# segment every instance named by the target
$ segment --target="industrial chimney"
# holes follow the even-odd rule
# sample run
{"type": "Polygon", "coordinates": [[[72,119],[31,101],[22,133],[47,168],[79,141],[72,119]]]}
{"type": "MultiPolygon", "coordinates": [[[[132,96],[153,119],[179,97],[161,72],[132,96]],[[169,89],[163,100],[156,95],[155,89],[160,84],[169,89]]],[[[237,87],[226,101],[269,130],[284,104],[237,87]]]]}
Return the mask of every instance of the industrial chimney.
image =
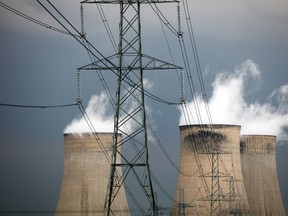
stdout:
{"type": "Polygon", "coordinates": [[[257,215],[266,216],[271,215],[284,216],[286,215],[279,187],[278,180],[276,165],[276,158],[275,154],[276,142],[276,136],[264,135],[242,135],[240,144],[241,154],[241,160],[243,176],[248,200],[250,208],[252,215],[257,215]]]}
{"type": "MultiPolygon", "coordinates": [[[[69,215],[76,216],[103,215],[104,205],[106,196],[110,170],[110,158],[112,153],[113,133],[84,133],[80,134],[64,134],[64,172],[62,182],[62,186],[56,212],[57,216],[69,215]]],[[[125,192],[123,186],[118,193],[112,206],[114,215],[121,216],[130,215],[125,192]]],[[[122,138],[119,133],[119,138],[122,138]]]]}
{"type": "Polygon", "coordinates": [[[248,203],[243,181],[240,158],[240,150],[239,146],[240,136],[240,126],[234,125],[224,125],[219,124],[215,125],[186,125],[180,126],[180,163],[179,168],[180,170],[174,198],[173,208],[171,212],[172,215],[211,215],[211,187],[212,172],[211,152],[216,147],[220,150],[219,159],[219,173],[217,177],[221,188],[221,206],[220,210],[222,215],[235,214],[240,214],[244,215],[249,211],[248,203]]]}

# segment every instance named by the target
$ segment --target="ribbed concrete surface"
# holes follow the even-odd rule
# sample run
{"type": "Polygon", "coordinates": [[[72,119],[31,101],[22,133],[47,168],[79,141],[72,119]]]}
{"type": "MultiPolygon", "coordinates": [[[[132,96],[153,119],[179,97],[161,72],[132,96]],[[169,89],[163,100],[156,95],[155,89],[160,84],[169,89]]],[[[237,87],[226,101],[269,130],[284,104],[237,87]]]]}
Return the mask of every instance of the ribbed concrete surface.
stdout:
{"type": "MultiPolygon", "coordinates": [[[[104,155],[98,143],[92,133],[85,133],[80,135],[72,134],[64,134],[64,174],[63,174],[61,191],[57,207],[56,215],[59,216],[67,215],[78,216],[103,215],[104,203],[106,195],[108,182],[110,171],[110,164],[104,155]]],[[[116,198],[112,204],[112,208],[115,215],[124,215],[122,216],[130,215],[128,209],[128,204],[123,186],[118,193],[116,198]]],[[[113,133],[97,133],[98,137],[109,156],[111,156],[113,133]]]]}
{"type": "Polygon", "coordinates": [[[240,138],[240,126],[234,125],[213,125],[213,129],[212,129],[206,125],[186,125],[184,126],[180,126],[180,163],[179,168],[184,173],[179,173],[176,191],[174,198],[178,203],[174,203],[173,206],[172,215],[179,215],[179,204],[185,204],[185,215],[211,215],[209,197],[211,189],[211,154],[207,154],[207,151],[212,148],[211,137],[213,137],[214,143],[220,148],[223,153],[220,158],[220,170],[222,177],[219,178],[222,190],[223,200],[221,204],[221,215],[228,215],[230,211],[234,210],[242,213],[243,215],[248,212],[249,208],[244,186],[241,167],[239,142],[240,138]],[[234,177],[235,201],[233,202],[229,202],[230,182],[231,177],[234,177]],[[179,192],[182,191],[182,196],[179,192]]]}
{"type": "Polygon", "coordinates": [[[241,141],[240,145],[241,151],[241,158],[242,168],[246,191],[252,216],[253,215],[269,216],[271,215],[284,216],[286,215],[279,187],[278,180],[276,164],[276,157],[275,153],[276,143],[276,136],[254,135],[246,135],[241,137],[241,141]]]}

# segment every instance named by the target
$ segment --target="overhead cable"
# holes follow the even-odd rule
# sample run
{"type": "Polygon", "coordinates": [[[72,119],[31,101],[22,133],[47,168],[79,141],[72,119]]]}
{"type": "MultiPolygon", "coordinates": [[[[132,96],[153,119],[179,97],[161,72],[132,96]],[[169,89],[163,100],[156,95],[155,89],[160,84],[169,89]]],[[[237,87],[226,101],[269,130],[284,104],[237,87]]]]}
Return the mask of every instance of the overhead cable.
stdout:
{"type": "MultiPolygon", "coordinates": [[[[59,33],[66,34],[66,35],[70,35],[70,33],[61,29],[54,27],[48,24],[38,20],[28,15],[23,13],[18,10],[17,10],[2,2],[0,2],[0,6],[5,9],[25,19],[39,25],[48,29],[50,29],[59,33]]],[[[79,35],[75,35],[76,37],[80,37],[79,35]]]]}
{"type": "MultiPolygon", "coordinates": [[[[101,58],[98,57],[95,53],[88,49],[86,45],[67,28],[51,11],[39,0],[36,1],[54,18],[71,36],[72,36],[89,52],[99,61],[104,65],[108,67],[107,62],[115,69],[117,70],[117,66],[114,64],[108,59],[94,46],[84,37],[85,42],[89,44],[97,53],[101,58]]],[[[52,7],[67,23],[78,35],[82,37],[82,33],[77,30],[62,13],[48,0],[47,1],[52,7]]]]}
{"type": "Polygon", "coordinates": [[[153,10],[159,18],[167,27],[176,37],[177,35],[177,30],[171,25],[167,19],[160,10],[156,4],[157,3],[150,3],[149,1],[149,4],[153,10]],[[154,8],[153,6],[154,4],[154,8]]]}
{"type": "MultiPolygon", "coordinates": [[[[87,48],[86,44],[79,39],[51,12],[45,5],[40,2],[40,0],[37,0],[38,3],[55,19],[65,30],[69,32],[71,36],[72,36],[92,55],[100,62],[105,66],[108,68],[112,68],[111,67],[117,71],[118,71],[118,67],[107,58],[94,46],[84,37],[85,42],[97,52],[101,57],[100,59],[92,50],[87,48]]],[[[171,102],[168,101],[160,98],[154,95],[146,90],[144,90],[144,94],[149,97],[159,102],[170,105],[179,105],[179,103],[171,102]]],[[[76,31],[78,35],[82,35],[67,19],[49,0],[47,0],[47,1],[60,16],[76,31]]],[[[125,82],[131,82],[133,80],[130,80],[127,76],[128,81],[126,79],[125,82]]],[[[116,72],[111,69],[110,69],[114,74],[118,76],[116,72]]]]}
{"type": "Polygon", "coordinates": [[[192,96],[192,100],[194,104],[197,119],[200,125],[201,123],[202,125],[202,120],[198,102],[195,87],[194,82],[192,78],[192,74],[188,56],[186,48],[183,37],[183,35],[179,35],[179,43],[183,60],[185,71],[187,75],[187,78],[191,95],[192,96]]]}
{"type": "Polygon", "coordinates": [[[163,153],[165,157],[176,171],[180,173],[185,176],[192,176],[192,174],[187,174],[180,170],[177,166],[173,161],[172,159],[167,152],[161,141],[157,135],[156,131],[154,130],[153,129],[151,121],[150,121],[147,116],[147,122],[150,129],[154,137],[155,138],[158,145],[163,153]]]}
{"type": "Polygon", "coordinates": [[[203,78],[202,72],[199,59],[196,43],[194,34],[193,27],[191,19],[189,10],[188,1],[186,0],[182,0],[186,19],[189,36],[190,41],[192,49],[194,59],[199,81],[202,94],[203,97],[206,110],[206,111],[208,118],[210,124],[213,124],[212,119],[212,118],[208,102],[206,91],[203,78]]]}
{"type": "Polygon", "coordinates": [[[1,103],[0,102],[0,106],[12,107],[23,108],[35,108],[38,109],[36,108],[40,109],[53,108],[61,108],[66,107],[75,106],[78,104],[76,103],[67,104],[55,105],[29,105],[17,104],[1,103]]]}
{"type": "MultiPolygon", "coordinates": [[[[98,144],[108,163],[111,163],[111,156],[107,150],[105,148],[99,136],[98,135],[93,123],[91,119],[83,106],[81,100],[78,104],[78,106],[91,132],[92,133],[95,140],[98,144]]],[[[137,200],[130,190],[126,183],[124,181],[123,183],[126,191],[129,196],[142,212],[144,212],[144,211],[141,205],[137,200]]],[[[114,173],[118,176],[121,174],[116,170],[116,173],[114,173]]]]}
{"type": "Polygon", "coordinates": [[[111,162],[111,157],[105,148],[101,140],[98,135],[96,130],[93,124],[93,123],[90,118],[82,104],[81,100],[79,103],[78,101],[78,107],[80,110],[82,114],[82,115],[86,122],[96,141],[100,147],[106,159],[110,164],[111,162]]]}
{"type": "Polygon", "coordinates": [[[115,40],[110,27],[106,17],[105,14],[105,13],[101,5],[102,4],[96,4],[98,11],[100,15],[105,28],[108,34],[108,36],[113,47],[116,53],[117,49],[117,44],[115,40]]]}

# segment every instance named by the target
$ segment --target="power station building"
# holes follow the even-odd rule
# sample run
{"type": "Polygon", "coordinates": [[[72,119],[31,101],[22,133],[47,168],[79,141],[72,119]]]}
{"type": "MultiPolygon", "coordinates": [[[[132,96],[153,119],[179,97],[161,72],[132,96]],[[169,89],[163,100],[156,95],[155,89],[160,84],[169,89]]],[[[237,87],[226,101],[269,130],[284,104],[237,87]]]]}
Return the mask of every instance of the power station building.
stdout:
{"type": "MultiPolygon", "coordinates": [[[[264,216],[273,215],[286,216],[280,192],[277,175],[275,149],[276,145],[276,136],[250,135],[240,136],[240,125],[213,124],[213,125],[186,125],[180,126],[180,159],[178,179],[171,212],[171,216],[186,215],[211,215],[212,153],[213,149],[219,149],[219,172],[217,176],[221,189],[220,197],[221,203],[220,211],[221,215],[259,215],[264,216]]],[[[113,138],[113,133],[83,133],[81,134],[64,134],[64,171],[62,181],[62,185],[56,212],[56,216],[82,216],[103,215],[104,205],[107,194],[107,189],[109,178],[113,138]]],[[[117,216],[130,216],[130,212],[124,186],[119,191],[112,204],[113,214],[117,216]]]]}
{"type": "Polygon", "coordinates": [[[252,215],[264,215],[262,216],[271,215],[284,216],[286,215],[279,187],[278,180],[276,164],[276,157],[275,153],[276,143],[276,136],[264,135],[242,135],[240,144],[241,154],[241,160],[243,176],[248,200],[250,209],[252,215]]]}
{"type": "MultiPolygon", "coordinates": [[[[106,197],[108,183],[110,171],[110,159],[112,152],[113,133],[99,133],[95,134],[91,133],[83,133],[81,134],[64,134],[64,172],[62,180],[62,186],[56,212],[56,216],[66,216],[70,215],[75,216],[103,215],[104,205],[106,197]]],[[[121,216],[125,216],[130,215],[124,187],[118,193],[112,205],[114,215],[121,216]]],[[[121,139],[121,134],[117,136],[121,139]]]]}
{"type": "Polygon", "coordinates": [[[212,168],[211,155],[212,150],[216,147],[220,150],[219,159],[219,173],[218,177],[221,188],[221,215],[238,214],[244,215],[249,211],[249,207],[244,185],[241,166],[239,142],[240,138],[240,126],[236,125],[219,125],[186,125],[180,126],[180,163],[179,168],[181,171],[179,174],[174,199],[173,208],[171,212],[172,215],[211,215],[211,172],[212,168]]]}

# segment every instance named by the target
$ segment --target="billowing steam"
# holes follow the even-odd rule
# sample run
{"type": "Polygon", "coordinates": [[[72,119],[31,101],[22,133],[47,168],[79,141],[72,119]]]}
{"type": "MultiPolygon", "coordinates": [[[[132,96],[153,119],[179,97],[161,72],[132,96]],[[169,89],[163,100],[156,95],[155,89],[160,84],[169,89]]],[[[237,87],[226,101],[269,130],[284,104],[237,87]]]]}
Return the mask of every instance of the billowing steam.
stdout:
{"type": "MultiPolygon", "coordinates": [[[[115,110],[111,109],[112,105],[105,91],[103,91],[98,95],[93,95],[90,99],[87,107],[85,111],[87,115],[86,120],[81,114],[73,119],[70,124],[68,124],[64,130],[64,133],[76,133],[78,134],[90,132],[108,132],[112,133],[114,129],[114,118],[115,110]],[[92,131],[87,122],[88,117],[94,127],[92,131]]],[[[122,109],[129,113],[137,107],[139,106],[138,101],[135,98],[127,100],[127,101],[122,109]]],[[[135,121],[127,121],[123,127],[121,127],[121,130],[127,132],[133,130],[132,128],[136,128],[138,125],[135,124],[135,121]]],[[[147,79],[144,79],[143,82],[145,89],[150,89],[153,87],[153,83],[147,79]]],[[[151,108],[146,104],[146,111],[147,113],[151,112],[151,108]]],[[[134,118],[137,118],[140,123],[141,115],[134,115],[134,118]]],[[[150,133],[148,133],[148,139],[153,140],[150,133]]],[[[136,96],[139,92],[133,96],[136,96]]],[[[121,117],[124,118],[124,116],[121,117]]]]}
{"type": "MultiPolygon", "coordinates": [[[[110,103],[106,93],[103,90],[99,95],[95,95],[91,96],[90,101],[89,99],[88,105],[85,111],[87,115],[93,124],[94,129],[98,132],[113,132],[113,121],[114,123],[113,115],[108,112],[110,103]]],[[[84,117],[82,115],[74,118],[70,124],[68,124],[64,130],[64,133],[80,133],[91,132],[91,130],[88,125],[84,117]]]]}
{"type": "MultiPolygon", "coordinates": [[[[276,89],[267,97],[265,102],[261,103],[256,101],[249,103],[244,97],[251,92],[247,91],[247,87],[245,84],[252,80],[254,88],[258,86],[261,75],[258,65],[251,60],[244,61],[239,69],[238,67],[234,72],[223,72],[217,75],[213,84],[213,91],[212,96],[208,100],[209,107],[212,118],[213,124],[232,124],[241,125],[241,134],[248,134],[276,135],[278,139],[283,140],[288,138],[287,134],[285,132],[285,128],[288,127],[288,84],[282,86],[276,89]]],[[[195,100],[189,103],[188,107],[195,119],[196,118],[195,105],[196,100],[201,112],[202,123],[210,123],[207,116],[204,112],[205,108],[205,104],[202,97],[198,96],[195,100]]],[[[187,124],[181,109],[180,125],[187,124]]]]}

